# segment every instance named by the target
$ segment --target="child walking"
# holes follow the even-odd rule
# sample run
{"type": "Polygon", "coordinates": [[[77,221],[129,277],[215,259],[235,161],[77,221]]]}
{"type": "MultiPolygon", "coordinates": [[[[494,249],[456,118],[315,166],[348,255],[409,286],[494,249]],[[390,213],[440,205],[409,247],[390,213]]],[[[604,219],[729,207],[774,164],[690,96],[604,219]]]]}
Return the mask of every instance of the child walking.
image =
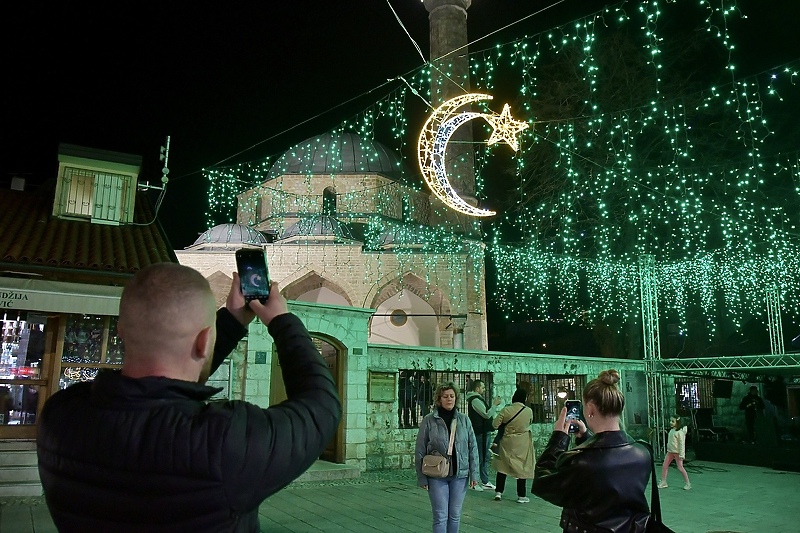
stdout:
{"type": "Polygon", "coordinates": [[[664,461],[662,471],[662,479],[657,488],[668,488],[667,482],[668,468],[673,459],[676,461],[677,468],[684,478],[685,483],[683,489],[690,490],[692,486],[689,480],[688,475],[683,465],[685,454],[685,441],[688,428],[683,425],[680,417],[671,417],[670,422],[671,429],[668,436],[667,449],[667,454],[664,461]]]}

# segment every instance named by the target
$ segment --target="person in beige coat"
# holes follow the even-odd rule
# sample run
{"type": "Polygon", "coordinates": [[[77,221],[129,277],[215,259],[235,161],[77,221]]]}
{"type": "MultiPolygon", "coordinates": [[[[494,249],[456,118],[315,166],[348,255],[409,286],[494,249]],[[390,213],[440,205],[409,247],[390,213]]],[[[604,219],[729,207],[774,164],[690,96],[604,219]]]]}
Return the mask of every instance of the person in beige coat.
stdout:
{"type": "Polygon", "coordinates": [[[512,404],[505,407],[494,417],[493,425],[496,429],[502,424],[506,424],[503,436],[498,446],[498,455],[494,460],[493,465],[497,472],[496,481],[496,490],[494,500],[500,501],[505,487],[506,478],[510,476],[517,479],[517,503],[526,503],[530,501],[526,494],[526,480],[534,477],[535,454],[530,426],[533,420],[533,411],[524,404],[528,393],[522,389],[517,389],[512,398],[512,404]]]}

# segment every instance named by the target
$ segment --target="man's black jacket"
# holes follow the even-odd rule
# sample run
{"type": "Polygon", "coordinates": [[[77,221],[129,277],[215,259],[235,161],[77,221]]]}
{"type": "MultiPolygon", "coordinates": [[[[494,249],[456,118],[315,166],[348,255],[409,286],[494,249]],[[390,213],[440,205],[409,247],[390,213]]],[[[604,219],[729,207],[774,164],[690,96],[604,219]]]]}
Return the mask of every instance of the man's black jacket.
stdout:
{"type": "MultiPolygon", "coordinates": [[[[206,401],[220,390],[190,382],[159,377],[132,379],[110,371],[99,373],[94,382],[76,384],[51,396],[41,414],[38,442],[39,471],[51,515],[59,531],[90,532],[258,532],[258,506],[263,500],[297,478],[317,459],[335,433],[341,414],[341,405],[331,375],[300,320],[289,313],[272,319],[268,329],[276,343],[288,400],[267,410],[243,401],[206,401]]],[[[217,314],[218,333],[212,370],[216,369],[247,331],[223,308],[217,314]]]]}
{"type": "Polygon", "coordinates": [[[566,433],[555,431],[551,437],[547,447],[537,462],[532,487],[532,493],[562,508],[561,527],[566,532],[643,532],[650,515],[645,492],[651,473],[651,458],[649,450],[641,444],[633,442],[623,431],[609,431],[596,434],[568,452],[569,437],[566,433]]]}

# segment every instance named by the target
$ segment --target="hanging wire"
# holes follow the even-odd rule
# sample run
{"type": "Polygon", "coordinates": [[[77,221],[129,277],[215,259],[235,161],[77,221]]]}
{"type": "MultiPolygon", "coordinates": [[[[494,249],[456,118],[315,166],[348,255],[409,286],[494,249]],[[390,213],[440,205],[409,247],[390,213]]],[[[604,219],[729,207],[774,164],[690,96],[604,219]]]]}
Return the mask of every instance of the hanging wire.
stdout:
{"type": "Polygon", "coordinates": [[[410,34],[402,22],[400,18],[392,6],[389,0],[387,0],[387,4],[388,4],[398,23],[409,38],[417,51],[424,62],[428,62],[427,61],[422,51],[416,41],[412,38],[410,34]]]}

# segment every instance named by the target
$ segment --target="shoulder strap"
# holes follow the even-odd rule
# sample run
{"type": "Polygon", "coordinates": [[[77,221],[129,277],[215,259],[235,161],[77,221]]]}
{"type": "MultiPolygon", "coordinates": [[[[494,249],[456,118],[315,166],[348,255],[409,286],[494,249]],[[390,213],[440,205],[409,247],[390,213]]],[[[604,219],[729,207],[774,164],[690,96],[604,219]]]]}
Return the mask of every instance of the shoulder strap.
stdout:
{"type": "Polygon", "coordinates": [[[661,510],[659,493],[658,491],[656,477],[656,471],[654,459],[653,450],[649,442],[641,440],[635,441],[646,447],[650,454],[651,458],[651,516],[655,522],[662,522],[661,510]]]}
{"type": "Polygon", "coordinates": [[[448,456],[452,455],[454,440],[457,423],[457,418],[454,416],[453,420],[451,424],[451,429],[448,450],[447,454],[448,456]]]}
{"type": "Polygon", "coordinates": [[[525,410],[526,406],[522,406],[524,407],[519,411],[510,419],[509,419],[507,423],[509,423],[515,419],[521,412],[525,410]]]}

